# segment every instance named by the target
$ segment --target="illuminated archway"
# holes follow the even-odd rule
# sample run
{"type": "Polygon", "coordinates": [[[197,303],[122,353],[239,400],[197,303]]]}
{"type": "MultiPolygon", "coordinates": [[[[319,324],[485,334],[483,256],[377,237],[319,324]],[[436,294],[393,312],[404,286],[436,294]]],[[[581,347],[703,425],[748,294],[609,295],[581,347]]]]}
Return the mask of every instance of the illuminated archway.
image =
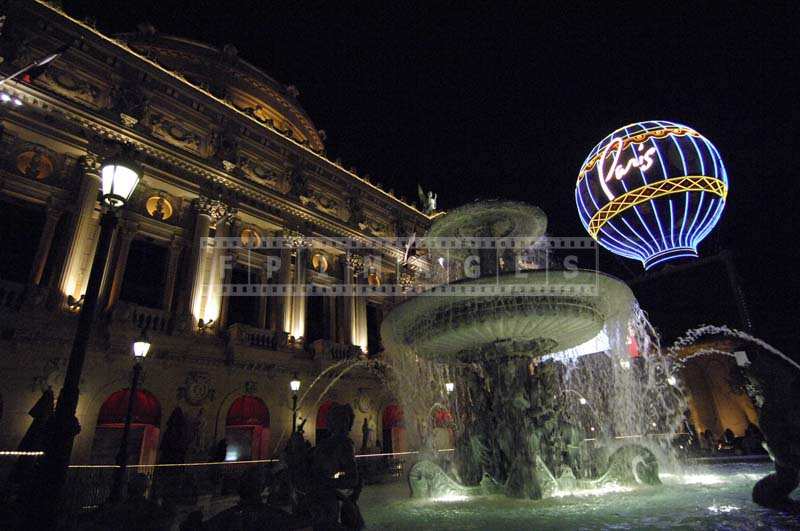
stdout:
{"type": "Polygon", "coordinates": [[[270,427],[270,417],[268,408],[260,398],[250,395],[243,395],[236,399],[229,408],[226,419],[225,437],[227,445],[225,461],[254,460],[268,459],[269,455],[270,427]]]}
{"type": "MultiPolygon", "coordinates": [[[[134,396],[134,403],[128,445],[128,464],[155,465],[160,432],[161,414],[161,405],[157,398],[147,390],[137,390],[134,396]]],[[[122,389],[111,394],[103,403],[99,411],[91,453],[91,462],[95,464],[114,464],[123,431],[129,401],[131,397],[130,389],[122,389]]]]}
{"type": "Polygon", "coordinates": [[[402,452],[407,451],[406,434],[403,409],[398,404],[389,404],[384,410],[382,417],[382,444],[384,453],[402,452]]]}

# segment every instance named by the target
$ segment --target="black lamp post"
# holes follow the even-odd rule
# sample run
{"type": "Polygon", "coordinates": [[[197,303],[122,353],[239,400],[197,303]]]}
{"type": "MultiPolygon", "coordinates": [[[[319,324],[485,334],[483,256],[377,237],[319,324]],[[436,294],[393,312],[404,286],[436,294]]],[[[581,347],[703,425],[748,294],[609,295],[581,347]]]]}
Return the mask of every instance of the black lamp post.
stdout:
{"type": "Polygon", "coordinates": [[[292,407],[292,433],[296,433],[297,417],[297,405],[298,397],[297,392],[300,390],[301,382],[298,378],[297,373],[295,373],[292,380],[290,382],[290,388],[293,394],[292,399],[293,400],[292,407]]]}
{"type": "Polygon", "coordinates": [[[104,162],[101,169],[102,193],[102,202],[106,209],[101,218],[100,225],[101,229],[79,318],[62,388],[48,428],[49,433],[44,450],[44,454],[31,482],[28,502],[30,528],[55,528],[58,520],[62,494],[74,440],[81,427],[75,415],[79,396],[79,386],[97,307],[105,263],[118,221],[118,211],[130,197],[139,181],[141,174],[139,166],[130,158],[115,157],[104,162]]]}
{"type": "Polygon", "coordinates": [[[148,354],[151,345],[146,336],[146,329],[143,329],[140,337],[133,345],[133,353],[136,360],[132,370],[132,377],[123,432],[118,453],[116,457],[116,463],[117,467],[114,472],[113,482],[109,498],[110,502],[115,503],[119,502],[121,498],[122,488],[127,468],[128,454],[128,443],[133,411],[136,400],[136,395],[140,379],[142,367],[142,362],[148,354]]]}

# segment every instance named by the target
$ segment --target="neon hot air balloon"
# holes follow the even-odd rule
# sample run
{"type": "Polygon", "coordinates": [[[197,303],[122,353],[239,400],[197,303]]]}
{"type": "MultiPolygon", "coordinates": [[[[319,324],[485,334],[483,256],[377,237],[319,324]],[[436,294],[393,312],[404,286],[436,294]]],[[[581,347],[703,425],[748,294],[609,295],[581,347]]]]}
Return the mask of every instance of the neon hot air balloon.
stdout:
{"type": "Polygon", "coordinates": [[[707,138],[688,126],[666,121],[643,121],[617,129],[594,147],[582,165],[576,184],[575,197],[581,221],[591,237],[613,253],[629,258],[641,260],[646,270],[670,260],[697,257],[697,246],[716,225],[723,211],[728,191],[728,179],[725,167],[717,149],[707,138]]]}

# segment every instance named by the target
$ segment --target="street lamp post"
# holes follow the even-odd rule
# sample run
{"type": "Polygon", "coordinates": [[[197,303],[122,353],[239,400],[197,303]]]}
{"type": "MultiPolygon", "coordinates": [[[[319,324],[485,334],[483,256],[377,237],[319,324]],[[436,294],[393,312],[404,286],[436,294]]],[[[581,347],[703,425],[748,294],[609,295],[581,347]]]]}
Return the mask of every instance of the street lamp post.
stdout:
{"type": "Polygon", "coordinates": [[[123,432],[118,453],[116,457],[116,463],[117,467],[114,472],[113,483],[109,498],[110,502],[115,503],[119,502],[121,498],[122,488],[127,467],[128,455],[128,445],[130,429],[132,421],[133,410],[135,406],[136,396],[142,369],[142,362],[148,354],[150,347],[150,343],[146,337],[146,327],[142,332],[141,336],[133,345],[134,356],[136,360],[132,370],[132,377],[123,432]]]}
{"type": "Polygon", "coordinates": [[[45,443],[44,454],[31,482],[29,510],[30,528],[56,528],[62,493],[65,482],[74,439],[80,430],[80,425],[75,415],[79,396],[79,386],[97,307],[105,263],[118,221],[117,212],[129,198],[139,181],[141,170],[132,160],[117,157],[108,160],[102,165],[101,172],[103,204],[106,208],[100,222],[101,229],[78,322],[62,388],[49,427],[49,435],[45,443]]]}
{"type": "Polygon", "coordinates": [[[295,373],[292,380],[290,382],[290,388],[293,394],[292,399],[292,431],[293,435],[296,431],[297,419],[297,405],[298,397],[297,392],[300,390],[301,382],[298,378],[297,373],[295,373]]]}

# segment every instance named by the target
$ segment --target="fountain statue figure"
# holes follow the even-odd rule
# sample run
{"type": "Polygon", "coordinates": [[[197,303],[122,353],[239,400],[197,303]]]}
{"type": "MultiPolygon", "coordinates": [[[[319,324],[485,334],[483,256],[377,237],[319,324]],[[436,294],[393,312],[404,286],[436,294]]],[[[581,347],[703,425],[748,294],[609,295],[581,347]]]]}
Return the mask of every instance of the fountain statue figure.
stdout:
{"type": "Polygon", "coordinates": [[[736,358],[736,364],[732,370],[731,382],[735,383],[738,390],[747,394],[757,408],[759,427],[766,440],[766,448],[774,463],[775,472],[759,480],[753,488],[752,499],[761,506],[791,510],[795,512],[800,511],[800,504],[788,497],[800,484],[800,402],[797,398],[800,387],[800,365],[785,354],[763,341],[745,332],[722,326],[706,325],[689,331],[669,348],[674,352],[697,344],[696,351],[682,359],[683,364],[693,358],[711,354],[719,354],[736,358]],[[713,339],[733,341],[729,344],[723,343],[728,349],[713,348],[713,339]]]}

